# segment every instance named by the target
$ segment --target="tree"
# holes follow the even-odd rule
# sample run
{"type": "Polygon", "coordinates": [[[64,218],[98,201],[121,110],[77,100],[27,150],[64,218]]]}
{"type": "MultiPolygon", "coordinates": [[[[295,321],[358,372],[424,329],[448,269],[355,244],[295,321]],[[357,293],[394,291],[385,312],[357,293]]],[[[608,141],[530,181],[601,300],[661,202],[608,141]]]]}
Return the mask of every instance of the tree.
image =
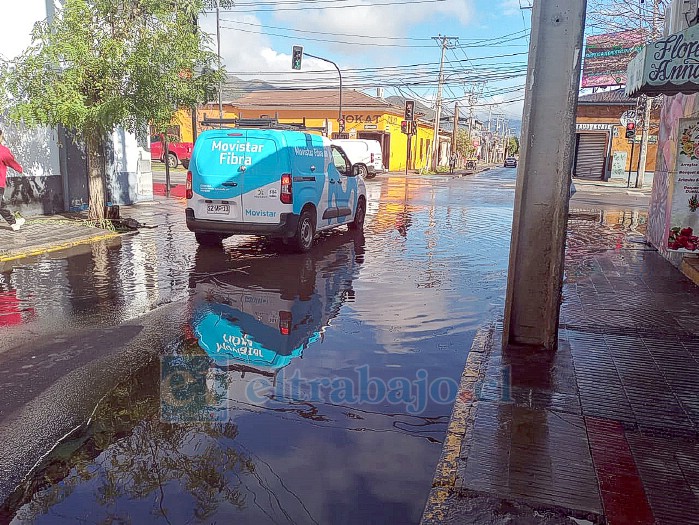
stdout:
{"type": "Polygon", "coordinates": [[[638,29],[644,29],[649,35],[657,34],[657,29],[662,27],[666,11],[672,0],[650,0],[633,3],[626,0],[589,0],[586,15],[586,29],[594,34],[609,33],[638,29]],[[656,19],[653,23],[654,15],[656,19]]]}
{"type": "Polygon", "coordinates": [[[475,148],[473,145],[470,135],[468,131],[462,129],[458,129],[456,136],[456,150],[462,158],[467,158],[473,156],[475,152],[475,148]]]}
{"type": "Polygon", "coordinates": [[[5,72],[0,91],[7,93],[10,117],[30,125],[64,126],[77,132],[84,142],[87,158],[91,218],[101,220],[104,216],[106,170],[104,148],[107,134],[119,127],[132,131],[141,129],[150,123],[158,130],[165,131],[178,107],[190,107],[204,99],[205,92],[218,83],[223,73],[217,67],[217,55],[206,48],[210,40],[206,34],[192,30],[193,19],[208,5],[202,0],[65,0],[63,8],[52,21],[36,23],[32,33],[33,43],[5,72]]]}
{"type": "Polygon", "coordinates": [[[510,136],[506,145],[506,155],[517,155],[519,152],[519,139],[513,136],[511,138],[510,136]]]}

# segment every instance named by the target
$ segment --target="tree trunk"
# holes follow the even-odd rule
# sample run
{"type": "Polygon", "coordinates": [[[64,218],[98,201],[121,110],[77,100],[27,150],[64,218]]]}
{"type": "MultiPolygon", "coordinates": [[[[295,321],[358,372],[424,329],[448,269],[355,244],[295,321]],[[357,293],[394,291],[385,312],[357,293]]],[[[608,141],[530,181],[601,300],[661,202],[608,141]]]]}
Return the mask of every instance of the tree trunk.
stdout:
{"type": "Polygon", "coordinates": [[[89,218],[92,220],[102,221],[105,217],[106,192],[105,189],[106,167],[104,153],[103,134],[93,131],[87,131],[84,135],[86,149],[88,174],[89,204],[89,218]]]}

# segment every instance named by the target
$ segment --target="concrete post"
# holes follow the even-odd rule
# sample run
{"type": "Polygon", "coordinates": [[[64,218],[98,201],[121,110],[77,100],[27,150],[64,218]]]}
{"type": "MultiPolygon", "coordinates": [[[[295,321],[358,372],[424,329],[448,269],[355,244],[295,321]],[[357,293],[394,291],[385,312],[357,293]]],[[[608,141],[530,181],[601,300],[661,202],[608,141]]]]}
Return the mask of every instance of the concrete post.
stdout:
{"type": "Polygon", "coordinates": [[[447,42],[446,37],[440,37],[441,39],[441,54],[439,75],[436,99],[436,110],[433,137],[433,145],[431,163],[431,168],[432,172],[437,170],[439,155],[439,131],[441,115],[441,101],[443,78],[443,68],[444,58],[447,42]]]}
{"type": "Polygon", "coordinates": [[[522,144],[516,188],[504,324],[503,346],[530,345],[552,350],[556,348],[562,280],[576,113],[585,17],[586,0],[549,0],[534,2],[522,133],[522,144]]]}

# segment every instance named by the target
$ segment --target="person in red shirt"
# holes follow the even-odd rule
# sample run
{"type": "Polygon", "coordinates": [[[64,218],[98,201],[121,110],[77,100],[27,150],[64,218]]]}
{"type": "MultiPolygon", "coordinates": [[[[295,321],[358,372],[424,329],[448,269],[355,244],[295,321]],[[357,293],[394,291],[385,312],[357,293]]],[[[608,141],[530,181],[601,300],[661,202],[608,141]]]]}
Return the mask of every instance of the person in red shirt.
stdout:
{"type": "Polygon", "coordinates": [[[11,227],[13,231],[18,231],[25,222],[24,218],[15,219],[14,214],[5,207],[4,196],[6,186],[7,168],[9,167],[21,174],[23,170],[22,166],[17,162],[9,149],[4,144],[4,136],[0,129],[0,214],[11,227]]]}

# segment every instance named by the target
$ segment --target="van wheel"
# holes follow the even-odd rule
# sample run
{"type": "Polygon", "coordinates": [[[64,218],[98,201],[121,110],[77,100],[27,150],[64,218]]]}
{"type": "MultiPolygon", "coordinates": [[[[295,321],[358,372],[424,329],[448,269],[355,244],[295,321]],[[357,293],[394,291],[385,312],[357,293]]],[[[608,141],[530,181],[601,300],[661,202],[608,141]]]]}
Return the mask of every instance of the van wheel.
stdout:
{"type": "Polygon", "coordinates": [[[177,156],[173,153],[169,153],[167,157],[167,161],[170,168],[174,168],[173,169],[177,167],[179,163],[177,156]]]}
{"type": "Polygon", "coordinates": [[[360,164],[356,167],[358,168],[358,173],[361,177],[366,178],[367,178],[368,172],[367,166],[360,164]]]}
{"type": "Polygon", "coordinates": [[[209,233],[195,232],[195,238],[197,243],[203,246],[220,246],[225,238],[225,236],[218,234],[213,233],[209,233]]]}
{"type": "Polygon", "coordinates": [[[293,239],[294,248],[298,251],[302,253],[309,251],[312,246],[315,233],[315,228],[314,219],[309,209],[305,209],[300,216],[296,233],[293,239]]]}
{"type": "Polygon", "coordinates": [[[364,223],[366,212],[366,205],[364,199],[360,199],[357,204],[354,220],[348,224],[348,229],[355,231],[363,231],[364,223]]]}

